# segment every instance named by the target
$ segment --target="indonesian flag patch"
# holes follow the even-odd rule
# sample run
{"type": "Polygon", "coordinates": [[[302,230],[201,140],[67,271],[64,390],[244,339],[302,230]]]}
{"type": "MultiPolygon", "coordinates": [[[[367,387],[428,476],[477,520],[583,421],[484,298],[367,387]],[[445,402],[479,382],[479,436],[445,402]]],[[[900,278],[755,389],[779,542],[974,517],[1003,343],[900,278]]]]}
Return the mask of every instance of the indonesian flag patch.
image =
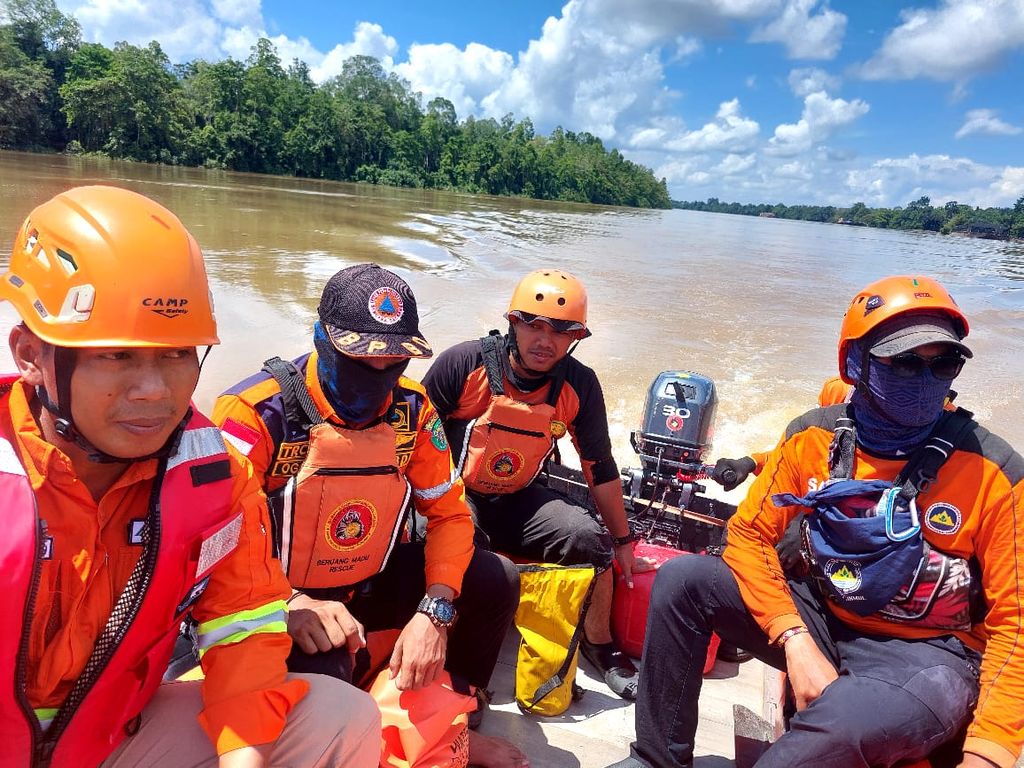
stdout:
{"type": "Polygon", "coordinates": [[[261,434],[255,429],[228,417],[221,428],[221,434],[225,440],[246,457],[251,451],[261,439],[261,434]]]}

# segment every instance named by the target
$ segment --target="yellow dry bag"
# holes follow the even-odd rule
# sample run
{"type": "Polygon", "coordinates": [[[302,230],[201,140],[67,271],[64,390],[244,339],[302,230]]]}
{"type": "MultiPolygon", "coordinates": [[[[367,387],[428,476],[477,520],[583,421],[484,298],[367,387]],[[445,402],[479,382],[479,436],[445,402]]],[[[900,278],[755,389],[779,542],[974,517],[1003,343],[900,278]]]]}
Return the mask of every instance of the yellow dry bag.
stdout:
{"type": "Polygon", "coordinates": [[[595,569],[591,566],[564,566],[548,564],[520,565],[520,601],[515,617],[515,623],[521,635],[517,658],[515,692],[517,704],[525,712],[548,716],[558,715],[566,711],[572,701],[580,640],[594,585],[595,569]]]}

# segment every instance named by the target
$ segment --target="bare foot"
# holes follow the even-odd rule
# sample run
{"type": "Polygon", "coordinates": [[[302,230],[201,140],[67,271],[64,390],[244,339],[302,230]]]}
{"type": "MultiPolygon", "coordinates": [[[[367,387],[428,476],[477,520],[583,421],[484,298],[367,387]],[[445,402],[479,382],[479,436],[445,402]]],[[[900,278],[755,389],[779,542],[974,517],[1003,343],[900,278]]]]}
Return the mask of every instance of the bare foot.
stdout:
{"type": "Polygon", "coordinates": [[[529,760],[523,752],[507,740],[490,736],[474,731],[469,731],[469,765],[484,768],[529,768],[530,764],[529,760]]]}

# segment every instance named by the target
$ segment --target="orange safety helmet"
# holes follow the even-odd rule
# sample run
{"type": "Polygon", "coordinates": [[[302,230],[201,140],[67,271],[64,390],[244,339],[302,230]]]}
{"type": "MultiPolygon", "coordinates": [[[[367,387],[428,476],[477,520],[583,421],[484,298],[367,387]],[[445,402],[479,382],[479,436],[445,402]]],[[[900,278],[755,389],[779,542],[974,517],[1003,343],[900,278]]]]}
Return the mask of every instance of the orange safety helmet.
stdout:
{"type": "Polygon", "coordinates": [[[505,318],[515,315],[523,319],[538,317],[557,322],[551,323],[559,330],[583,330],[586,336],[591,335],[587,326],[587,294],[583,285],[575,276],[557,269],[540,269],[527,274],[515,287],[505,318]]]}
{"type": "Polygon", "coordinates": [[[897,316],[912,312],[942,313],[949,317],[960,339],[965,338],[969,331],[968,321],[948,291],[934,279],[919,275],[903,275],[883,278],[865,287],[854,298],[844,316],[840,332],[838,359],[840,375],[847,384],[856,384],[848,377],[846,369],[847,353],[851,341],[865,337],[883,323],[897,316]]]}
{"type": "Polygon", "coordinates": [[[42,340],[61,347],[178,347],[211,345],[219,342],[203,257],[198,244],[176,216],[156,202],[133,191],[109,186],[87,186],[69,189],[32,210],[16,237],[8,271],[0,279],[0,299],[12,302],[27,327],[42,340]]]}

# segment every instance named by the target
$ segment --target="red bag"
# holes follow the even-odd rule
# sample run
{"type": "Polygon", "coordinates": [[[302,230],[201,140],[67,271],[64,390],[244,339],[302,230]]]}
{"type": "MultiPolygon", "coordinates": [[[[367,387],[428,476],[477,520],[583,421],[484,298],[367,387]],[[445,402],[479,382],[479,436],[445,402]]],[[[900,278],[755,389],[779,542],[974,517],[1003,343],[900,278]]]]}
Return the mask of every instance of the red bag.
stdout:
{"type": "Polygon", "coordinates": [[[369,692],[379,706],[382,718],[381,768],[465,768],[468,764],[469,751],[468,712],[476,710],[477,702],[471,687],[455,684],[446,670],[431,685],[415,691],[399,691],[390,677],[390,669],[384,669],[377,677],[369,692]]]}

